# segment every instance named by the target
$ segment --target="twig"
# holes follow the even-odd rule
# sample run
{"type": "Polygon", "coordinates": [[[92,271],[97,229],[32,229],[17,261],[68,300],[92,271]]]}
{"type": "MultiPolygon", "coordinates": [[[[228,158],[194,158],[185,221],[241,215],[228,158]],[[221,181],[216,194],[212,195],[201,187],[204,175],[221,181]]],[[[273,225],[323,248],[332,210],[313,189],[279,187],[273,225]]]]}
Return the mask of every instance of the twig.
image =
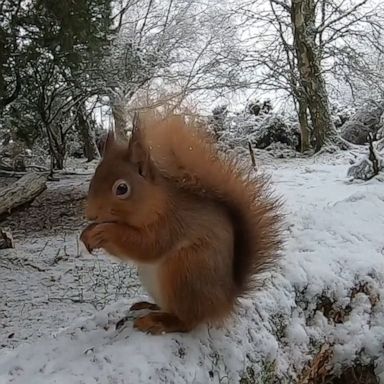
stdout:
{"type": "Polygon", "coordinates": [[[29,262],[24,262],[23,264],[24,266],[28,266],[34,269],[35,269],[40,272],[46,272],[46,269],[44,269],[40,267],[29,262]]]}
{"type": "Polygon", "coordinates": [[[252,142],[248,141],[248,146],[251,158],[252,166],[255,167],[256,167],[256,163],[254,154],[251,143],[252,142]]]}

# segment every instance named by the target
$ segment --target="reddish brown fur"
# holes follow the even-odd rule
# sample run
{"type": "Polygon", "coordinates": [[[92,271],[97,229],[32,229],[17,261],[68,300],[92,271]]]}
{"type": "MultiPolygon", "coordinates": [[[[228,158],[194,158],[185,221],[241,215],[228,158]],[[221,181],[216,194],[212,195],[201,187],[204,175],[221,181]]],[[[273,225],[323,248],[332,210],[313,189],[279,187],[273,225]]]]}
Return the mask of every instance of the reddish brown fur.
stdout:
{"type": "Polygon", "coordinates": [[[128,146],[118,144],[110,137],[107,141],[104,157],[91,182],[88,200],[87,216],[95,222],[84,230],[81,237],[88,249],[103,248],[112,255],[142,263],[156,263],[161,294],[161,311],[150,314],[136,321],[135,326],[143,331],[154,333],[181,331],[185,332],[204,322],[220,321],[226,318],[233,310],[238,298],[252,292],[259,274],[269,268],[276,259],[281,244],[279,202],[270,196],[266,179],[260,176],[253,177],[250,169],[233,159],[219,154],[212,140],[200,129],[188,126],[180,116],[160,120],[142,118],[140,128],[135,130],[128,146]],[[120,200],[112,195],[112,185],[118,179],[129,180],[133,193],[127,200],[120,200]]]}

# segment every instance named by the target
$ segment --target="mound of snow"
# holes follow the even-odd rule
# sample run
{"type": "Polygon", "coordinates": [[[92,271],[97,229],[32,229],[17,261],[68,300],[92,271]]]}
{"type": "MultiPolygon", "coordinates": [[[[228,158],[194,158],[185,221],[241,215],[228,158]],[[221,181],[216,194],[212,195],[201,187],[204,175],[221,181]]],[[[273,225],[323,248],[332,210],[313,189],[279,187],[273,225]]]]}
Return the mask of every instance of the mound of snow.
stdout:
{"type": "Polygon", "coordinates": [[[287,214],[286,249],[279,269],[265,277],[264,287],[252,299],[246,300],[233,318],[223,330],[203,326],[188,334],[173,334],[153,337],[133,330],[131,320],[119,330],[115,329],[116,321],[125,316],[131,319],[138,314],[127,313],[128,306],[140,298],[119,301],[88,318],[80,318],[65,329],[32,343],[21,344],[13,350],[3,350],[0,356],[0,383],[24,384],[111,383],[223,383],[256,382],[267,374],[288,382],[294,382],[305,365],[324,343],[331,344],[334,351],[333,365],[337,368],[350,364],[357,358],[375,361],[377,375],[384,379],[384,241],[384,185],[374,180],[364,184],[352,184],[344,181],[346,163],[331,166],[318,160],[315,164],[296,159],[285,160],[273,166],[273,178],[278,190],[285,198],[287,214]]]}

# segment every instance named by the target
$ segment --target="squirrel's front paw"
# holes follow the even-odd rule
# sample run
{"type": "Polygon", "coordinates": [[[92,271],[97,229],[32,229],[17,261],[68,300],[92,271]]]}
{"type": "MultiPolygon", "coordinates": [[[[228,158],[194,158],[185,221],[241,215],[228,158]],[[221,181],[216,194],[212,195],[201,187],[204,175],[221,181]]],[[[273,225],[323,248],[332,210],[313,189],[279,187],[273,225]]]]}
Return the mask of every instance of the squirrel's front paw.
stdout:
{"type": "Polygon", "coordinates": [[[87,226],[80,235],[80,239],[84,244],[90,254],[94,249],[102,248],[103,244],[106,240],[106,227],[107,223],[92,223],[87,226]]]}

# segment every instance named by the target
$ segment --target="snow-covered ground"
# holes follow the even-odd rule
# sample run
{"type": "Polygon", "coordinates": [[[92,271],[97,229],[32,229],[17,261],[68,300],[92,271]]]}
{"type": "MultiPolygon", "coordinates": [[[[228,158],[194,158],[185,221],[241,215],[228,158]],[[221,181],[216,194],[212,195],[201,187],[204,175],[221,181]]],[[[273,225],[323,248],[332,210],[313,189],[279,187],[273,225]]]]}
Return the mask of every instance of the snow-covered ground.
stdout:
{"type": "MultiPolygon", "coordinates": [[[[260,161],[272,176],[277,192],[285,198],[287,215],[286,246],[279,268],[267,276],[262,290],[245,302],[224,330],[202,327],[188,334],[149,336],[132,329],[132,320],[119,330],[115,329],[116,322],[123,317],[134,318],[127,310],[131,304],[143,297],[135,272],[128,267],[114,264],[102,255],[96,259],[80,254],[77,239],[83,221],[68,221],[60,215],[53,217],[52,229],[33,228],[16,235],[17,251],[0,254],[0,278],[2,301],[0,305],[1,322],[0,383],[26,384],[193,383],[295,383],[306,365],[323,346],[329,345],[332,352],[330,364],[337,369],[350,364],[358,357],[361,361],[375,360],[376,374],[384,381],[384,183],[376,178],[366,183],[350,182],[346,179],[350,153],[303,159],[272,159],[263,156],[260,161]],[[61,221],[67,224],[61,230],[61,221]]],[[[86,177],[73,177],[63,185],[86,193],[86,177]]],[[[54,196],[62,185],[56,183],[47,190],[54,196]]],[[[61,207],[56,205],[50,214],[61,207]]]]}

